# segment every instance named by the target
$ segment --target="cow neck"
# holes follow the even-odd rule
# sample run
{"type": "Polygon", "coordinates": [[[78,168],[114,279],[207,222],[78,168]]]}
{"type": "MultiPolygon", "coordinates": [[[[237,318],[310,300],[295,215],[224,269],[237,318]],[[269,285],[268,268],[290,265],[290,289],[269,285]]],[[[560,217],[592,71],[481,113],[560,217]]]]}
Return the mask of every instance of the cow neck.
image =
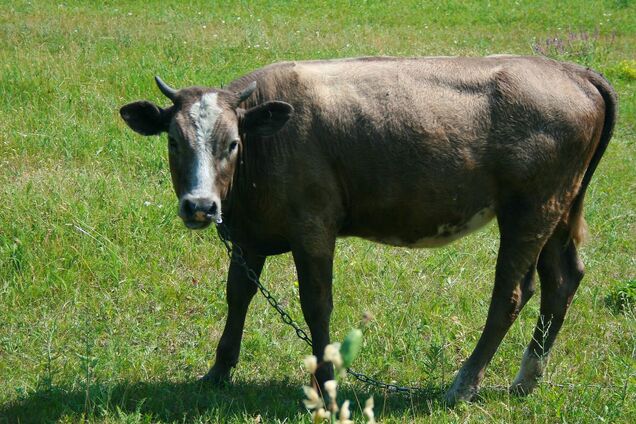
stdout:
{"type": "Polygon", "coordinates": [[[254,143],[258,143],[262,140],[249,140],[242,136],[242,145],[239,158],[235,169],[231,187],[224,202],[226,206],[223,209],[223,215],[230,228],[237,224],[250,219],[250,210],[262,201],[262,186],[259,190],[255,190],[255,181],[263,181],[267,174],[267,161],[258,157],[260,149],[254,147],[254,143]],[[251,148],[248,146],[252,144],[251,148]]]}

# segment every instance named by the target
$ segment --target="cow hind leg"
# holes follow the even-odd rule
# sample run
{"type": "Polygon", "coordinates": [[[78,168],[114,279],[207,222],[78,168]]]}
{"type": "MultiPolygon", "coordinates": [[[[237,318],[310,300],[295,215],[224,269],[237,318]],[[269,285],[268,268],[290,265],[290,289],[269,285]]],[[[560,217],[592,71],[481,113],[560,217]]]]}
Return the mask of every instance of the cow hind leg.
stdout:
{"type": "Polygon", "coordinates": [[[451,404],[461,401],[468,401],[476,394],[487,367],[503,338],[518,315],[521,309],[529,299],[534,291],[534,271],[540,251],[556,224],[559,216],[547,208],[531,208],[532,202],[521,202],[517,200],[512,207],[504,208],[497,212],[501,239],[496,269],[495,282],[485,327],[475,349],[459,371],[446,395],[446,403],[451,404]]]}
{"type": "Polygon", "coordinates": [[[519,372],[511,386],[511,392],[521,395],[526,395],[532,392],[542,377],[548,357],[549,352],[563,323],[568,308],[584,274],[584,267],[578,256],[576,246],[569,230],[560,226],[550,238],[540,253],[538,264],[538,268],[541,284],[541,301],[540,314],[531,340],[524,354],[519,372]]]}

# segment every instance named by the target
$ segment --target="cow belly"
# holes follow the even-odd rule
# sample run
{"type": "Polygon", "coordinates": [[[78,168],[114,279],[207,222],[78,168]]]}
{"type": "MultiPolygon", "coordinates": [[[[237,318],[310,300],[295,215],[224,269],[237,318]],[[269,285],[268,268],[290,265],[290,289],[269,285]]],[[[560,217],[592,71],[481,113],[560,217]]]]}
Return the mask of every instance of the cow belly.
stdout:
{"type": "Polygon", "coordinates": [[[484,226],[493,219],[495,215],[493,207],[487,207],[477,212],[463,223],[455,224],[446,223],[438,225],[436,234],[424,236],[417,238],[409,237],[409,239],[401,238],[396,236],[380,237],[375,237],[371,236],[365,238],[378,242],[394,246],[416,248],[431,248],[444,246],[484,226]]]}

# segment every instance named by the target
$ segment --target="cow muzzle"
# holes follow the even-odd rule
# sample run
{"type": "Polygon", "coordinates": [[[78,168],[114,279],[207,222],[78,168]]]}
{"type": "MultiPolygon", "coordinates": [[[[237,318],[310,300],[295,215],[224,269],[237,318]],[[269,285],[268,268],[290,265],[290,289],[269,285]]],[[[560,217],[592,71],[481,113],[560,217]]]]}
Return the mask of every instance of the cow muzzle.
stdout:
{"type": "Polygon", "coordinates": [[[216,199],[207,197],[198,197],[190,195],[186,195],[180,200],[179,215],[186,226],[191,229],[202,229],[208,226],[212,221],[221,222],[221,216],[220,201],[216,199]]]}

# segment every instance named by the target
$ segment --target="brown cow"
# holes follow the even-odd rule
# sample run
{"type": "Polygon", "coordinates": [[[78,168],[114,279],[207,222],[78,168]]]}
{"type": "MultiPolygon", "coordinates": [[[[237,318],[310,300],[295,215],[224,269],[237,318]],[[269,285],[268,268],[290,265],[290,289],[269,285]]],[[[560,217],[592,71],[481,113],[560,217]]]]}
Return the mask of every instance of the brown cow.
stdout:
{"type": "MultiPolygon", "coordinates": [[[[543,373],[545,361],[584,272],[576,247],[585,230],[582,207],[585,191],[611,136],[615,121],[616,99],[613,89],[599,74],[579,66],[538,57],[497,56],[482,58],[363,58],[279,63],[262,68],[232,82],[226,89],[196,87],[174,90],[157,78],[158,87],[174,104],[164,109],[144,100],[121,107],[121,116],[132,129],[146,136],[168,132],[171,175],[179,203],[179,214],[188,228],[204,228],[222,215],[235,241],[243,248],[250,268],[260,275],[266,256],[291,251],[297,268],[302,309],[313,339],[313,354],[320,357],[329,340],[329,324],[332,307],[332,265],[336,236],[356,236],[397,246],[436,247],[460,238],[496,217],[500,232],[500,245],[490,309],[481,338],[456,377],[445,398],[450,403],[473,398],[487,366],[512,323],[535,290],[534,275],[537,269],[542,283],[540,317],[511,389],[524,395],[532,391],[543,373]]],[[[238,265],[230,264],[227,286],[228,319],[217,349],[216,362],[204,379],[213,382],[229,381],[230,369],[237,364],[246,311],[256,289],[238,265]]],[[[321,364],[316,377],[321,384],[334,375],[331,364],[321,364]]]]}

